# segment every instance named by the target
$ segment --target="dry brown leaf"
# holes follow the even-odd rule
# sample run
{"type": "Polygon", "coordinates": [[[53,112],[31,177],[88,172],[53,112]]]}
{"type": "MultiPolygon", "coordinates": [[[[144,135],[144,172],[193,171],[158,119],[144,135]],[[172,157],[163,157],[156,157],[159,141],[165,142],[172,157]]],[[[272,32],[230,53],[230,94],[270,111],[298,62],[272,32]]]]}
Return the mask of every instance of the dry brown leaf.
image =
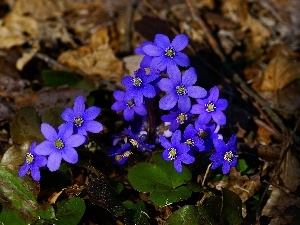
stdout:
{"type": "Polygon", "coordinates": [[[114,81],[120,81],[123,74],[123,65],[121,61],[116,58],[114,53],[108,43],[109,39],[108,36],[108,32],[106,28],[103,28],[94,33],[92,37],[89,45],[82,46],[77,50],[69,50],[64,52],[58,57],[58,61],[63,64],[73,69],[80,70],[87,75],[93,76],[97,76],[105,80],[114,81]]]}
{"type": "Polygon", "coordinates": [[[260,179],[259,175],[256,175],[249,177],[245,175],[241,176],[241,173],[237,171],[231,170],[228,180],[222,180],[214,183],[213,185],[215,185],[216,189],[221,190],[223,189],[221,188],[226,188],[236,193],[241,198],[242,202],[245,202],[249,197],[253,196],[256,191],[259,190],[260,186],[261,186],[260,179]]]}
{"type": "Polygon", "coordinates": [[[64,5],[64,1],[60,0],[50,0],[52,1],[46,0],[29,0],[31,1],[25,0],[17,0],[12,10],[15,13],[21,15],[29,15],[29,16],[39,20],[45,20],[51,18],[55,18],[60,17],[63,15],[64,5]]]}
{"type": "Polygon", "coordinates": [[[278,55],[278,56],[274,57],[269,63],[263,74],[263,79],[261,85],[261,90],[264,91],[275,91],[279,90],[283,88],[290,83],[300,77],[300,64],[299,62],[295,62],[291,61],[288,57],[278,55]]]}
{"type": "Polygon", "coordinates": [[[0,48],[4,48],[8,49],[14,46],[19,46],[23,44],[29,40],[31,38],[35,38],[38,36],[37,32],[38,28],[38,24],[36,20],[33,18],[27,16],[23,16],[13,13],[8,13],[3,20],[3,24],[0,27],[0,48]]]}
{"type": "Polygon", "coordinates": [[[281,170],[280,177],[283,182],[284,186],[288,188],[291,192],[295,192],[299,186],[300,184],[300,171],[299,162],[295,155],[290,151],[289,150],[281,166],[281,170]]]}

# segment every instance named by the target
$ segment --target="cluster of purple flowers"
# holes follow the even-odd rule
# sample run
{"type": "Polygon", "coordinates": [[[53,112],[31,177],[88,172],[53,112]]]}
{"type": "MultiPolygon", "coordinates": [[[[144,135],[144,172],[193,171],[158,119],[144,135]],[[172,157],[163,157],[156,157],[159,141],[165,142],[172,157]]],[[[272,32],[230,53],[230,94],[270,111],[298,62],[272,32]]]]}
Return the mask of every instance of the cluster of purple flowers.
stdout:
{"type": "Polygon", "coordinates": [[[84,99],[83,96],[78,96],[75,100],[73,108],[67,108],[62,112],[61,117],[66,122],[59,126],[57,130],[46,122],[41,125],[41,131],[46,140],[37,145],[35,141],[32,143],[24,161],[24,165],[19,169],[19,177],[23,177],[30,169],[32,178],[36,181],[40,181],[40,172],[39,168],[42,167],[47,166],[50,171],[55,171],[59,169],[62,159],[67,162],[73,164],[77,163],[78,159],[78,154],[75,148],[84,144],[87,139],[87,132],[98,133],[103,130],[103,125],[95,120],[101,111],[99,107],[93,106],[85,109],[84,99]]]}
{"type": "MultiPolygon", "coordinates": [[[[150,117],[149,114],[154,113],[148,103],[150,98],[159,97],[158,106],[161,111],[167,110],[169,113],[161,116],[161,121],[169,123],[169,130],[172,134],[170,142],[166,136],[161,135],[157,138],[159,143],[163,146],[162,156],[165,161],[173,161],[175,169],[180,173],[182,172],[182,164],[190,164],[195,162],[195,152],[211,151],[212,170],[222,166],[222,173],[227,174],[229,170],[237,164],[236,147],[236,138],[233,134],[227,144],[223,141],[222,135],[218,133],[221,126],[226,124],[226,117],[223,111],[227,108],[228,104],[226,99],[219,98],[219,89],[217,86],[213,87],[208,91],[201,87],[196,85],[197,79],[197,75],[195,69],[190,66],[190,62],[188,57],[185,53],[181,52],[188,44],[188,37],[183,34],[177,35],[172,41],[166,36],[162,34],[157,34],[153,42],[144,42],[134,51],[138,54],[144,55],[139,68],[133,76],[125,76],[121,82],[126,88],[125,92],[116,90],[114,94],[116,101],[111,108],[118,112],[123,112],[124,119],[129,122],[133,123],[140,117],[145,118],[150,117]],[[180,71],[185,67],[189,67],[185,69],[183,73],[180,71]]],[[[147,141],[147,133],[145,129],[141,129],[144,135],[140,135],[139,131],[134,135],[130,129],[126,129],[121,136],[123,137],[115,139],[116,145],[111,150],[111,154],[117,164],[124,164],[133,152],[134,148],[140,151],[144,149],[150,150],[155,147],[153,146],[147,148],[139,146],[145,146],[147,141]]]]}

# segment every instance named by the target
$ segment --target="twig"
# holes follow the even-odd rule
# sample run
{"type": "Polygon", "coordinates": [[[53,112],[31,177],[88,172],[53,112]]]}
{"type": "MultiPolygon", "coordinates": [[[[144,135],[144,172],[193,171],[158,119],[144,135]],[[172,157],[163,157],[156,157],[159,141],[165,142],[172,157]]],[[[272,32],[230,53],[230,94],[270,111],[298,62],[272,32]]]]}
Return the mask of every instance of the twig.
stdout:
{"type": "Polygon", "coordinates": [[[259,224],[262,208],[262,203],[267,192],[269,188],[270,184],[272,184],[277,176],[277,174],[280,168],[282,163],[285,158],[287,153],[294,138],[294,134],[295,134],[298,128],[300,121],[300,119],[299,118],[291,134],[290,135],[289,139],[286,144],[283,150],[278,163],[274,169],[274,173],[266,187],[261,197],[259,206],[256,212],[256,223],[259,224]]]}
{"type": "Polygon", "coordinates": [[[225,68],[230,75],[231,73],[233,77],[233,81],[241,87],[246,94],[250,96],[261,105],[263,109],[268,115],[272,120],[280,129],[281,133],[286,131],[286,129],[282,121],[276,113],[270,108],[265,100],[264,100],[253,91],[238,74],[234,72],[227,62],[225,55],[222,52],[217,42],[211,33],[209,29],[200,17],[196,15],[194,8],[193,0],[186,0],[186,3],[189,10],[192,16],[193,20],[197,22],[207,35],[208,42],[209,42],[214,52],[219,56],[221,60],[224,64],[225,68]]]}

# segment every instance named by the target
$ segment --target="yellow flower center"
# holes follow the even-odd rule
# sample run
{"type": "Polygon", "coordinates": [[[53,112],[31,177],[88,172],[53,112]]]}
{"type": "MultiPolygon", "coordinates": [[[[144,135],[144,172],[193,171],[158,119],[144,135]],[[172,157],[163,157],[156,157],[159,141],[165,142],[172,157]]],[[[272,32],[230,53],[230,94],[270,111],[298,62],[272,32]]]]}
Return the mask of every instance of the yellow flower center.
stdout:
{"type": "Polygon", "coordinates": [[[137,77],[138,78],[133,78],[132,83],[133,81],[133,85],[137,87],[141,86],[142,82],[141,78],[137,77]]]}
{"type": "Polygon", "coordinates": [[[176,119],[177,123],[184,124],[184,123],[188,118],[187,114],[185,113],[180,113],[177,117],[176,119]]]}
{"type": "Polygon", "coordinates": [[[233,160],[231,159],[235,157],[235,155],[231,152],[233,151],[228,151],[230,152],[226,152],[224,156],[224,160],[228,160],[226,161],[230,162],[233,160]]]}
{"type": "Polygon", "coordinates": [[[74,118],[74,123],[76,127],[81,127],[84,121],[82,118],[82,117],[79,116],[74,118]]]}
{"type": "Polygon", "coordinates": [[[168,151],[169,149],[169,153],[168,157],[170,160],[174,160],[177,156],[177,150],[174,148],[169,148],[168,151]]]}
{"type": "Polygon", "coordinates": [[[165,55],[171,58],[174,58],[176,54],[176,53],[173,47],[168,47],[165,51],[165,55]]]}
{"type": "Polygon", "coordinates": [[[133,99],[129,101],[129,103],[128,101],[126,105],[130,108],[134,106],[135,104],[134,105],[134,100],[133,99]]]}
{"type": "Polygon", "coordinates": [[[206,105],[205,103],[206,109],[207,112],[211,112],[215,110],[216,108],[216,106],[214,105],[215,104],[209,101],[206,105]]]}
{"type": "Polygon", "coordinates": [[[208,135],[207,134],[203,129],[199,129],[198,135],[201,139],[205,139],[208,135]]]}
{"type": "Polygon", "coordinates": [[[27,164],[31,164],[34,160],[34,157],[32,153],[27,153],[25,159],[25,160],[27,164]]]}
{"type": "Polygon", "coordinates": [[[134,147],[138,148],[139,146],[139,142],[137,140],[133,139],[129,139],[129,141],[132,145],[134,147]]]}
{"type": "Polygon", "coordinates": [[[62,149],[64,146],[64,142],[59,138],[54,142],[54,146],[59,149],[62,149]]]}
{"type": "Polygon", "coordinates": [[[194,146],[195,142],[194,144],[194,140],[190,139],[188,139],[184,142],[191,147],[194,146]]]}
{"type": "Polygon", "coordinates": [[[178,86],[176,87],[176,91],[178,95],[186,95],[187,91],[184,85],[180,86],[178,86]]]}

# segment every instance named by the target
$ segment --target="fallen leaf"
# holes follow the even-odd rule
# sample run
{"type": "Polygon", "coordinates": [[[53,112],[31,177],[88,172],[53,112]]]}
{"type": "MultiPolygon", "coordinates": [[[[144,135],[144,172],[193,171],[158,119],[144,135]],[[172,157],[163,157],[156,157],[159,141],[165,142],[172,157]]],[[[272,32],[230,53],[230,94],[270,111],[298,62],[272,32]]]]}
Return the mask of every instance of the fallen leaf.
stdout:
{"type": "Polygon", "coordinates": [[[263,91],[275,91],[279,90],[283,88],[290,83],[300,77],[300,63],[292,61],[288,58],[286,56],[282,56],[278,55],[278,56],[274,57],[269,63],[263,74],[263,78],[260,89],[263,91]]]}
{"type": "Polygon", "coordinates": [[[82,46],[77,50],[69,50],[64,52],[58,57],[58,61],[63,64],[73,69],[80,70],[85,74],[91,76],[96,76],[102,79],[110,81],[120,81],[123,75],[123,65],[121,61],[117,59],[113,51],[108,43],[108,32],[106,28],[103,28],[94,33],[92,37],[89,45],[82,46]]]}

